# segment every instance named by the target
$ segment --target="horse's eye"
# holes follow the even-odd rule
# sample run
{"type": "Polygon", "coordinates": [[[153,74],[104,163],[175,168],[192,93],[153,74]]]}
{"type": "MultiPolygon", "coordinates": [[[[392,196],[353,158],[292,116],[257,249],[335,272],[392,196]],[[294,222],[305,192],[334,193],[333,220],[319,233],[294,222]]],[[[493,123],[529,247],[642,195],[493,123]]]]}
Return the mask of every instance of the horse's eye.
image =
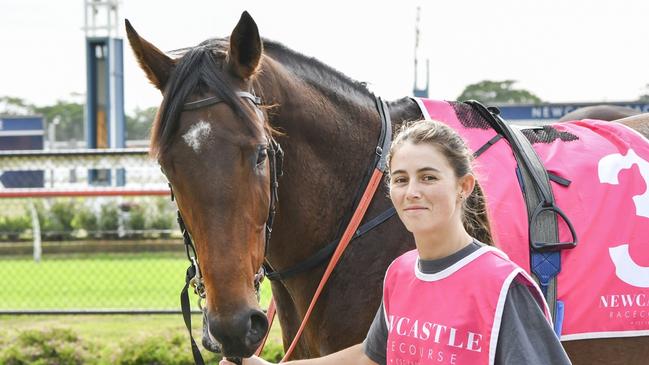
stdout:
{"type": "Polygon", "coordinates": [[[258,166],[264,163],[267,157],[267,152],[266,148],[262,148],[258,150],[257,158],[256,163],[257,167],[258,166]]]}

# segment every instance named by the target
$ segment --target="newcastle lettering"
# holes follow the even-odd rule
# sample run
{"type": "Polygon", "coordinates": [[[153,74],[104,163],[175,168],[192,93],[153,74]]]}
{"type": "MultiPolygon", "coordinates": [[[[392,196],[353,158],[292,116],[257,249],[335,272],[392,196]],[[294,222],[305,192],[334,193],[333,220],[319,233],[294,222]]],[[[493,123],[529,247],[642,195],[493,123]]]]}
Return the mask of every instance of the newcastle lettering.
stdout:
{"type": "Polygon", "coordinates": [[[394,330],[398,335],[412,338],[423,341],[429,341],[455,348],[478,352],[482,351],[481,334],[463,330],[437,323],[393,315],[388,315],[388,330],[391,334],[394,330]]]}

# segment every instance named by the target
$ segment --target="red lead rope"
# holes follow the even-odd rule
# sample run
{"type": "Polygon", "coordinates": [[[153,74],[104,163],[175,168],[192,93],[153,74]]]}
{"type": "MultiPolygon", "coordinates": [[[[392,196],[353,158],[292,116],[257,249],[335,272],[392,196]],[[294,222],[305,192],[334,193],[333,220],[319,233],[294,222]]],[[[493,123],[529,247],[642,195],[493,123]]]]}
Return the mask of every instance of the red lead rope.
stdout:
{"type": "Polygon", "coordinates": [[[276,308],[274,299],[271,293],[271,297],[268,309],[266,315],[268,320],[269,326],[268,330],[260,345],[256,351],[254,356],[260,356],[261,353],[264,347],[272,326],[276,311],[276,308]]]}
{"type": "MultiPolygon", "coordinates": [[[[383,176],[383,172],[378,169],[375,169],[357,208],[340,241],[330,261],[315,293],[303,320],[295,337],[281,362],[285,362],[291,355],[309,319],[313,309],[322,291],[332,272],[350,241],[360,224],[383,176]]],[[[272,324],[275,313],[275,303],[272,297],[271,302],[267,314],[270,326],[272,324]]],[[[255,354],[257,355],[261,353],[267,337],[265,337],[255,354]]]]}

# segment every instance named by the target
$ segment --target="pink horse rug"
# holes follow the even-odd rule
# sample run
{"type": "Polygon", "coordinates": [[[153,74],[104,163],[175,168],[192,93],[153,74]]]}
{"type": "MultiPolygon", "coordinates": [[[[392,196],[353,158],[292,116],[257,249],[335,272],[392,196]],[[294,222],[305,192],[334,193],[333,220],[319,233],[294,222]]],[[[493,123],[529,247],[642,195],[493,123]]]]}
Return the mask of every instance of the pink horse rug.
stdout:
{"type": "MultiPolygon", "coordinates": [[[[564,302],[565,308],[561,340],[640,336],[649,335],[649,166],[649,141],[635,131],[620,124],[593,120],[584,120],[557,124],[537,129],[524,130],[548,172],[570,181],[568,187],[551,182],[556,203],[573,224],[578,238],[578,246],[561,252],[562,269],[557,279],[557,299],[564,302]]],[[[506,252],[512,260],[529,272],[530,268],[530,249],[528,243],[528,221],[524,198],[515,172],[516,162],[508,142],[502,138],[476,159],[477,177],[485,193],[496,246],[506,252]]],[[[416,98],[425,118],[441,121],[451,126],[463,136],[474,152],[497,134],[469,105],[416,98]]],[[[561,241],[571,241],[569,228],[559,219],[559,233],[561,241]]]]}

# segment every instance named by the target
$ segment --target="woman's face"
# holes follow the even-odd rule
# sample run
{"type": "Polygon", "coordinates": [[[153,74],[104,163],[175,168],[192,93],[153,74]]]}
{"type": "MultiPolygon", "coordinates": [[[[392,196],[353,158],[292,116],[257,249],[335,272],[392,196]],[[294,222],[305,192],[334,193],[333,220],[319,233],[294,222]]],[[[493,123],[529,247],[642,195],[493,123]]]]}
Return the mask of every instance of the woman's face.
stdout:
{"type": "Polygon", "coordinates": [[[391,159],[390,184],[390,196],[400,218],[410,232],[415,233],[434,233],[440,230],[448,229],[451,225],[462,224],[462,201],[459,194],[466,194],[466,190],[456,176],[448,160],[438,147],[426,143],[416,144],[406,142],[397,148],[391,159]]]}

